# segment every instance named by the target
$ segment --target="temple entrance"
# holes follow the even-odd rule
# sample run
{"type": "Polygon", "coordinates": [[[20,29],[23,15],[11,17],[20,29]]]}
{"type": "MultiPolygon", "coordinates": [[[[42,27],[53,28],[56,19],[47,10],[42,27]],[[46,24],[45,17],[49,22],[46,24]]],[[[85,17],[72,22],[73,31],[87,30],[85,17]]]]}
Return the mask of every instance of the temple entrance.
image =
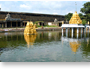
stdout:
{"type": "Polygon", "coordinates": [[[20,27],[21,26],[21,22],[12,21],[14,22],[9,21],[11,22],[7,22],[7,27],[20,27]]]}
{"type": "Polygon", "coordinates": [[[59,23],[59,27],[63,26],[62,25],[62,23],[59,23]]]}
{"type": "Polygon", "coordinates": [[[39,23],[40,26],[44,26],[44,23],[40,22],[39,23]]]}
{"type": "Polygon", "coordinates": [[[16,27],[16,22],[12,22],[12,27],[16,27]]]}
{"type": "Polygon", "coordinates": [[[11,27],[11,23],[9,22],[7,22],[7,27],[11,27]]]}
{"type": "Polygon", "coordinates": [[[20,22],[18,22],[18,27],[22,27],[20,25],[20,22]]]}

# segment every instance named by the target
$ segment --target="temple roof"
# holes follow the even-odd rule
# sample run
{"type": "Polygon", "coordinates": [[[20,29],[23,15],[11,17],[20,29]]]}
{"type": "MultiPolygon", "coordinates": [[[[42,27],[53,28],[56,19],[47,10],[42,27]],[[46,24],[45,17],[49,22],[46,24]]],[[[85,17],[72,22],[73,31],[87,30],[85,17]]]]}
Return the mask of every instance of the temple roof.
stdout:
{"type": "Polygon", "coordinates": [[[82,24],[82,21],[76,11],[75,12],[72,16],[69,22],[69,24],[82,24]]]}

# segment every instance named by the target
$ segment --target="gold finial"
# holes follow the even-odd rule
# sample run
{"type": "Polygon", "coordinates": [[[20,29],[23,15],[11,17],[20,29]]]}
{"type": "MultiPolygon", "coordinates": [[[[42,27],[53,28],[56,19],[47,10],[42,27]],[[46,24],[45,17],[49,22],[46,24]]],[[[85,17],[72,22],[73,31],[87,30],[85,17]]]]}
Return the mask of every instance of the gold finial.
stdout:
{"type": "Polygon", "coordinates": [[[76,7],[75,11],[77,11],[77,3],[75,1],[75,7],[76,7]]]}

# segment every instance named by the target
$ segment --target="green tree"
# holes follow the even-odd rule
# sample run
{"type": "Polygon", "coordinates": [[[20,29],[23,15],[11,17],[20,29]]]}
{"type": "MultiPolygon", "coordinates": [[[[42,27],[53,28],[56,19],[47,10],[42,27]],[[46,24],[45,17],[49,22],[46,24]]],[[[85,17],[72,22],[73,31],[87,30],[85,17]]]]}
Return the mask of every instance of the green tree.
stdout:
{"type": "Polygon", "coordinates": [[[81,8],[81,10],[80,11],[85,14],[87,22],[88,21],[90,21],[90,2],[86,2],[83,6],[85,7],[81,8]]]}
{"type": "Polygon", "coordinates": [[[86,2],[83,6],[85,7],[81,8],[81,12],[85,14],[86,14],[90,13],[90,2],[86,2]]]}
{"type": "Polygon", "coordinates": [[[82,21],[83,26],[84,25],[88,22],[84,19],[82,21]]]}
{"type": "Polygon", "coordinates": [[[66,18],[68,22],[71,18],[73,13],[67,13],[69,14],[65,15],[65,20],[66,18]]]}
{"type": "Polygon", "coordinates": [[[81,20],[86,18],[85,17],[82,13],[79,13],[79,18],[80,16],[81,20]]]}
{"type": "Polygon", "coordinates": [[[86,15],[86,20],[90,22],[90,13],[89,13],[87,14],[86,15]]]}

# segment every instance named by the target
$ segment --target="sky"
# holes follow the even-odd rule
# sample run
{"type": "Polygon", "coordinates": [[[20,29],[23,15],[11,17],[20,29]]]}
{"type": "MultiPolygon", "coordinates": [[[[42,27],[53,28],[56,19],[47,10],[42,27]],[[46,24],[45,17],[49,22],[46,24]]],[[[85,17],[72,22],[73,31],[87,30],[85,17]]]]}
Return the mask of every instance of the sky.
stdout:
{"type": "Polygon", "coordinates": [[[88,1],[86,1],[0,1],[0,5],[1,11],[7,11],[20,12],[35,13],[47,14],[60,15],[65,15],[69,13],[73,13],[77,10],[78,13],[80,13],[80,9],[84,6],[82,5],[88,1]],[[75,2],[78,4],[76,5],[75,6],[75,2]]]}

